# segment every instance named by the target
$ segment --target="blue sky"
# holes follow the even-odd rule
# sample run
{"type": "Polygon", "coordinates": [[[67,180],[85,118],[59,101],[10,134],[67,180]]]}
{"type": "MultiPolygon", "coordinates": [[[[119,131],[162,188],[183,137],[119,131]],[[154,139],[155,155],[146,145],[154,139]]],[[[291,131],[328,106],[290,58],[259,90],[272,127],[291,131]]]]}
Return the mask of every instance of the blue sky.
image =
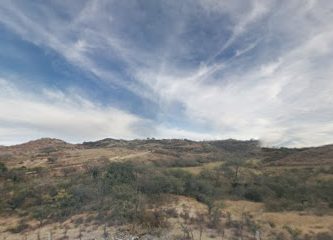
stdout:
{"type": "Polygon", "coordinates": [[[129,139],[150,137],[161,138],[186,138],[200,140],[233,138],[238,139],[260,139],[264,145],[298,147],[333,143],[333,2],[329,0],[251,0],[247,1],[239,0],[170,0],[166,1],[152,0],[41,1],[5,0],[0,2],[0,144],[14,144],[41,137],[55,137],[71,142],[80,142],[108,137],[129,139]]]}

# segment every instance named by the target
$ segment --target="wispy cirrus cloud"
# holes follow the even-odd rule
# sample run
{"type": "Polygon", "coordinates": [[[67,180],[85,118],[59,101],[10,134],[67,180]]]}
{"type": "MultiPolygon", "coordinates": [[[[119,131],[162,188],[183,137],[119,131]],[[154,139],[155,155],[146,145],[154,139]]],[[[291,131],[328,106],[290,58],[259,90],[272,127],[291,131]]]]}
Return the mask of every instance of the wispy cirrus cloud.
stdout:
{"type": "MultiPolygon", "coordinates": [[[[8,108],[9,104],[21,104],[34,112],[45,112],[30,119],[30,123],[21,121],[20,126],[28,131],[27,136],[41,129],[43,134],[48,135],[55,129],[59,137],[71,139],[67,133],[66,122],[75,130],[69,135],[76,135],[78,139],[97,138],[109,135],[117,137],[185,137],[199,139],[236,138],[243,139],[258,138],[268,145],[303,146],[325,144],[333,141],[332,110],[333,75],[329,69],[333,67],[333,51],[330,47],[332,40],[333,4],[329,1],[302,0],[284,1],[220,1],[214,0],[180,1],[72,1],[64,3],[42,3],[6,1],[0,5],[0,25],[18,37],[44,51],[54,52],[57,56],[51,54],[44,56],[52,63],[56,57],[65,63],[56,69],[61,72],[74,71],[67,79],[78,78],[69,85],[54,80],[36,90],[26,90],[34,98],[24,103],[21,91],[6,100],[0,108],[8,117],[2,131],[8,132],[8,123],[15,122],[16,111],[8,108]],[[67,101],[57,99],[54,104],[50,100],[56,91],[67,101]],[[73,89],[81,99],[78,106],[69,89],[73,89]],[[77,112],[78,118],[69,119],[66,111],[77,112]],[[79,118],[83,121],[80,125],[72,126],[79,118]],[[92,129],[81,135],[80,129],[92,129]],[[77,70],[86,78],[77,77],[77,70]],[[49,117],[63,124],[57,125],[49,117]],[[93,90],[90,85],[101,86],[93,90]],[[89,102],[88,107],[82,102],[89,102]],[[94,127],[88,128],[90,122],[94,127]],[[108,117],[114,114],[115,118],[108,117]]],[[[27,82],[36,76],[19,76],[27,82]]],[[[5,71],[20,75],[19,71],[6,68],[5,71]]],[[[17,130],[11,138],[19,135],[17,130]]],[[[22,85],[23,80],[17,84],[22,85]]]]}
{"type": "Polygon", "coordinates": [[[135,125],[142,125],[145,120],[127,112],[110,107],[104,108],[93,103],[74,92],[66,93],[57,91],[45,90],[41,91],[38,96],[27,93],[5,80],[1,78],[0,83],[1,90],[0,97],[0,108],[1,112],[0,121],[0,143],[9,144],[47,136],[58,138],[66,138],[66,140],[73,142],[79,142],[85,139],[98,139],[102,137],[108,137],[112,136],[116,137],[129,139],[141,136],[146,129],[137,129],[135,125]]]}

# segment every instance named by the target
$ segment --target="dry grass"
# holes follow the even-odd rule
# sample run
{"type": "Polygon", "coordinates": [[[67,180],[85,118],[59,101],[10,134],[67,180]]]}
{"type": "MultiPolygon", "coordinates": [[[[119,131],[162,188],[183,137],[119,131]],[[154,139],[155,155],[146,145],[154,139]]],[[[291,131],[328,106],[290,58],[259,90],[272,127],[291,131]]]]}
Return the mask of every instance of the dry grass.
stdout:
{"type": "MultiPolygon", "coordinates": [[[[303,212],[265,212],[263,204],[246,201],[237,201],[225,200],[224,205],[223,212],[229,212],[234,220],[240,220],[243,213],[249,213],[254,217],[255,221],[259,223],[263,230],[271,231],[273,229],[278,232],[285,231],[284,227],[287,226],[291,228],[300,230],[302,234],[311,234],[321,232],[333,232],[333,216],[328,215],[322,216],[311,215],[303,212]]],[[[104,231],[104,225],[99,225],[92,222],[76,224],[75,223],[78,218],[85,219],[91,215],[96,216],[92,213],[87,213],[74,216],[64,222],[48,224],[40,228],[35,220],[28,223],[31,227],[25,232],[18,234],[14,234],[4,231],[9,228],[16,226],[19,222],[19,218],[14,216],[0,217],[0,236],[8,240],[21,240],[22,236],[26,235],[28,240],[33,239],[37,239],[38,233],[42,238],[46,238],[51,231],[54,239],[59,239],[64,236],[65,229],[68,229],[66,234],[69,239],[78,239],[79,232],[82,231],[82,239],[101,238],[104,231]]],[[[207,214],[207,206],[191,198],[182,196],[169,196],[171,200],[166,202],[163,206],[159,206],[160,209],[167,209],[171,208],[177,210],[178,217],[169,219],[170,227],[166,232],[172,236],[183,235],[181,224],[184,224],[184,220],[181,216],[187,213],[190,218],[194,218],[199,214],[207,214]]],[[[216,231],[205,227],[202,236],[202,240],[216,239],[217,235],[216,231]]],[[[199,239],[199,227],[196,225],[187,222],[186,226],[192,231],[195,239],[199,239]]],[[[107,231],[111,234],[115,233],[119,227],[107,227],[107,231]]],[[[225,239],[233,234],[231,229],[225,229],[225,239]]],[[[145,232],[141,229],[135,229],[139,232],[145,232]]],[[[126,226],[121,227],[126,229],[126,226]]]]}
{"type": "MultiPolygon", "coordinates": [[[[215,162],[206,163],[200,166],[176,168],[187,171],[195,175],[206,169],[210,170],[224,163],[219,159],[220,155],[215,152],[209,153],[202,151],[195,151],[201,148],[201,143],[194,143],[180,142],[178,146],[176,141],[175,146],[152,143],[140,146],[135,148],[124,145],[104,148],[84,148],[81,146],[72,145],[61,142],[56,142],[50,140],[43,142],[33,142],[19,146],[7,148],[0,148],[1,154],[9,153],[13,155],[13,159],[4,162],[9,168],[20,167],[24,166],[29,168],[38,167],[45,167],[51,172],[59,172],[64,169],[69,168],[82,169],[83,166],[91,163],[104,161],[108,162],[130,160],[134,160],[137,162],[149,162],[178,159],[211,159],[212,156],[216,157],[215,162]],[[61,149],[53,154],[57,156],[58,160],[51,164],[48,161],[47,156],[39,154],[41,147],[49,146],[47,144],[54,144],[61,149]]],[[[262,203],[257,203],[246,201],[236,201],[226,200],[224,203],[225,207],[222,211],[231,213],[233,219],[241,219],[243,213],[250,213],[264,228],[268,228],[268,225],[274,225],[274,228],[282,231],[286,225],[295,229],[299,229],[302,233],[333,232],[333,216],[328,214],[324,216],[318,216],[310,213],[298,212],[266,212],[262,203]]],[[[311,158],[324,149],[310,149],[307,153],[309,156],[304,153],[298,153],[279,162],[287,165],[267,166],[261,168],[262,171],[274,173],[278,174],[286,170],[297,168],[309,168],[309,163],[314,164],[322,163],[321,167],[325,164],[332,167],[332,146],[324,148],[325,151],[319,162],[309,160],[303,161],[304,157],[311,158]]],[[[51,230],[56,238],[61,238],[64,233],[64,229],[68,228],[67,236],[71,239],[78,239],[79,230],[79,226],[72,222],[78,217],[87,217],[86,216],[75,216],[62,223],[49,224],[40,228],[37,227],[38,223],[34,221],[29,221],[30,229],[27,230],[28,239],[37,239],[37,233],[45,240],[47,235],[51,230]]],[[[177,196],[172,196],[172,200],[160,208],[172,208],[176,210],[179,215],[188,213],[190,218],[202,213],[207,213],[207,206],[189,197],[177,196]]],[[[4,230],[16,226],[19,222],[19,218],[12,216],[0,216],[0,239],[5,236],[7,240],[14,239],[22,239],[22,234],[12,234],[4,230]]],[[[91,238],[100,238],[103,231],[103,226],[96,225],[90,222],[87,226],[81,226],[84,231],[82,236],[89,236],[91,238]]],[[[170,231],[173,235],[178,235],[182,233],[180,225],[183,220],[179,217],[170,219],[172,227],[170,231]]],[[[206,229],[201,240],[212,239],[216,235],[213,230],[206,229]]],[[[316,180],[327,180],[332,179],[332,174],[322,174],[315,177],[316,180]]],[[[258,159],[252,159],[247,163],[256,168],[260,163],[258,159]]],[[[190,226],[196,239],[198,239],[199,230],[194,226],[190,226]]],[[[260,174],[259,170],[251,168],[251,174],[260,174]]],[[[114,232],[115,228],[108,228],[108,232],[114,232]]],[[[311,168],[317,168],[313,164],[311,168]]]]}
{"type": "Polygon", "coordinates": [[[188,172],[195,175],[199,174],[201,171],[206,170],[210,170],[215,168],[216,167],[217,167],[224,163],[222,162],[209,162],[211,163],[206,163],[199,166],[191,167],[180,167],[170,168],[173,169],[180,169],[188,172]]]}
{"type": "Polygon", "coordinates": [[[298,229],[304,234],[308,233],[327,232],[333,231],[333,215],[318,216],[313,214],[301,212],[291,211],[293,212],[265,212],[264,207],[262,203],[257,203],[246,201],[232,201],[228,200],[223,203],[225,203],[225,207],[224,211],[230,212],[233,217],[237,219],[240,219],[243,213],[249,213],[254,216],[255,220],[260,222],[263,224],[267,223],[272,224],[272,223],[278,228],[283,229],[284,226],[288,226],[294,229],[298,229]]]}

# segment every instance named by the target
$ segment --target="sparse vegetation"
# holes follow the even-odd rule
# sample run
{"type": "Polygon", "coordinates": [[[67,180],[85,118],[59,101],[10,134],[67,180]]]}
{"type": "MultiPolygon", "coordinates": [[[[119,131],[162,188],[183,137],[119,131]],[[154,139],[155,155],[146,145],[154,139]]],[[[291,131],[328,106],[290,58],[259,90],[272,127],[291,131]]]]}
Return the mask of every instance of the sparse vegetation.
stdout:
{"type": "MultiPolygon", "coordinates": [[[[182,239],[194,239],[195,231],[199,231],[200,239],[204,231],[214,231],[210,234],[222,239],[227,234],[233,233],[239,237],[249,236],[254,238],[262,233],[261,227],[265,224],[275,231],[284,231],[282,235],[276,234],[276,239],[286,233],[293,239],[297,239],[304,234],[297,229],[287,226],[278,228],[274,222],[257,222],[256,217],[243,210],[240,219],[234,219],[232,215],[224,210],[223,200],[245,200],[263,204],[266,211],[274,212],[289,211],[305,211],[317,214],[331,214],[333,203],[333,178],[322,178],[331,174],[329,167],[286,168],[282,170],[267,164],[267,149],[264,157],[253,164],[252,158],[258,154],[257,144],[254,149],[244,147],[244,152],[237,150],[234,156],[229,152],[224,159],[218,158],[195,159],[195,164],[182,163],[181,159],[164,164],[163,160],[142,162],[134,159],[110,162],[107,157],[103,157],[103,161],[90,161],[80,169],[71,167],[62,168],[57,174],[52,174],[54,164],[49,164],[39,168],[19,167],[8,168],[4,163],[0,164],[0,181],[5,182],[0,189],[3,196],[0,203],[1,214],[14,214],[37,220],[40,226],[54,222],[62,221],[75,215],[93,211],[97,214],[93,221],[102,224],[120,225],[129,224],[136,225],[149,230],[170,227],[170,219],[182,219],[180,226],[182,239]],[[188,211],[179,212],[173,207],[164,208],[158,207],[166,205],[173,196],[185,196],[198,201],[206,206],[206,211],[194,215],[188,211]],[[219,162],[211,168],[202,168],[200,172],[195,174],[187,170],[188,166],[203,166],[208,162],[219,162]],[[64,174],[65,168],[70,170],[64,174]]],[[[204,150],[215,149],[215,155],[217,146],[232,152],[236,143],[230,144],[223,148],[223,143],[213,144],[208,148],[206,142],[204,150]]],[[[24,221],[9,230],[15,232],[24,231],[30,227],[24,221]]],[[[319,235],[310,235],[315,239],[325,239],[330,233],[319,235]]],[[[155,143],[159,140],[149,140],[149,144],[155,143]]],[[[271,152],[279,156],[278,149],[271,152]]],[[[49,152],[50,148],[42,152],[49,152]]],[[[135,149],[135,144],[130,147],[135,149]]],[[[176,149],[181,148],[178,144],[176,149]]]]}
{"type": "Polygon", "coordinates": [[[6,173],[8,169],[7,168],[5,164],[1,162],[0,163],[0,176],[4,175],[5,171],[6,173]]]}

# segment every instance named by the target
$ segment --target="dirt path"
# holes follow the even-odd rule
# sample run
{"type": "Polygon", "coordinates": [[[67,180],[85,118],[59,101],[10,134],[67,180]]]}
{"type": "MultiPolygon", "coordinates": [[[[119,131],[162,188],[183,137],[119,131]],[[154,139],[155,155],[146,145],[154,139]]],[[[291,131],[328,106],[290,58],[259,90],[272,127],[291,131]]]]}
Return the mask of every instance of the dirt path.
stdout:
{"type": "Polygon", "coordinates": [[[151,152],[147,151],[145,152],[133,153],[121,156],[117,156],[111,157],[109,159],[110,161],[117,160],[125,160],[137,157],[141,157],[149,154],[151,152]]]}

